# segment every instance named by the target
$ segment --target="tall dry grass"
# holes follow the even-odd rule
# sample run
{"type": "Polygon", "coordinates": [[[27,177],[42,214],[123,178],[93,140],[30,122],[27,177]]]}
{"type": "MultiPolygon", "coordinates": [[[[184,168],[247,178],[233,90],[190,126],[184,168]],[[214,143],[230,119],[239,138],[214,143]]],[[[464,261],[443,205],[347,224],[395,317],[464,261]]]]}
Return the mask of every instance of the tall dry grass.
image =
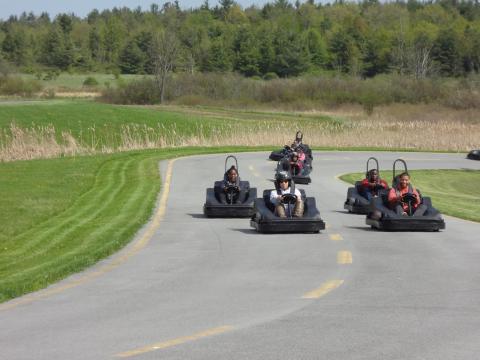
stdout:
{"type": "Polygon", "coordinates": [[[314,147],[376,147],[388,149],[430,150],[439,151],[466,151],[480,146],[480,110],[454,110],[431,105],[403,105],[380,106],[371,116],[366,115],[361,106],[348,106],[322,111],[285,114],[265,113],[255,112],[256,120],[249,119],[246,112],[223,110],[203,110],[194,108],[182,109],[187,114],[196,113],[226,120],[214,126],[206,126],[200,121],[194,124],[188,134],[183,133],[175,126],[167,128],[160,123],[156,128],[143,125],[123,125],[118,133],[113,134],[108,138],[101,139],[95,128],[89,128],[89,138],[76,138],[69,132],[58,133],[53,126],[21,128],[14,124],[0,133],[0,161],[8,161],[113,152],[143,149],[168,148],[195,146],[205,147],[214,146],[266,146],[279,147],[290,143],[296,130],[301,129],[305,135],[305,142],[314,147]],[[320,121],[318,114],[328,114],[332,120],[320,121]]]}

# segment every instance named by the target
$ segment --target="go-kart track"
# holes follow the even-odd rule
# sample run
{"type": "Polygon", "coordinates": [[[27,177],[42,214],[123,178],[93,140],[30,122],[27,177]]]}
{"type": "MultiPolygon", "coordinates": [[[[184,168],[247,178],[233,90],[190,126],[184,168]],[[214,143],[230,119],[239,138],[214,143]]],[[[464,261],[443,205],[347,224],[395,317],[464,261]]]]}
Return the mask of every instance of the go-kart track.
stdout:
{"type": "MultiPolygon", "coordinates": [[[[154,219],[127,248],[83,273],[71,277],[47,289],[0,305],[0,358],[7,360],[32,359],[38,360],[111,359],[369,359],[479,359],[480,349],[480,224],[445,216],[446,229],[439,232],[384,232],[371,230],[365,223],[365,216],[348,214],[343,205],[348,184],[337,179],[336,175],[348,172],[363,172],[365,158],[376,156],[382,169],[389,168],[394,160],[400,157],[407,161],[410,169],[445,168],[480,169],[480,163],[465,159],[465,154],[315,152],[311,185],[298,186],[314,197],[327,228],[318,234],[259,234],[249,226],[249,219],[206,219],[202,212],[206,188],[224,173],[224,155],[198,156],[178,159],[173,164],[161,163],[162,175],[168,174],[161,203],[154,219]]],[[[261,191],[272,186],[275,163],[266,160],[269,153],[237,154],[242,178],[261,191]]]]}

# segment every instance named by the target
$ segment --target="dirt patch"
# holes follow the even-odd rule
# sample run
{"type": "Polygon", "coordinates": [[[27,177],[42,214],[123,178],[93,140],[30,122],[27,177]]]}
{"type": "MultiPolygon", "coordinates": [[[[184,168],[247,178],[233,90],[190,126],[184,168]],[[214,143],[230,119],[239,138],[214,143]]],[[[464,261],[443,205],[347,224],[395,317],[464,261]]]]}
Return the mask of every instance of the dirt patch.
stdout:
{"type": "Polygon", "coordinates": [[[101,96],[101,92],[92,92],[80,91],[74,92],[70,91],[68,92],[57,92],[55,93],[55,97],[64,98],[95,98],[101,96]]]}

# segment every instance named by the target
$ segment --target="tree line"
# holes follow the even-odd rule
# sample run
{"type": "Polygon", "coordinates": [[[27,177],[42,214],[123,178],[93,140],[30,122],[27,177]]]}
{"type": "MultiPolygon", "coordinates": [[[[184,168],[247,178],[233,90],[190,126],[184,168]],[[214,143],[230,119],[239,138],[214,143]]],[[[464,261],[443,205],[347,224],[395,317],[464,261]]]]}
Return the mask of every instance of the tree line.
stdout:
{"type": "Polygon", "coordinates": [[[382,3],[376,0],[366,0],[354,3],[341,0],[326,5],[312,1],[291,3],[287,0],[276,0],[261,7],[253,6],[243,8],[232,0],[220,0],[219,5],[213,7],[206,1],[198,8],[182,9],[177,1],[151,5],[148,10],[124,8],[115,8],[103,11],[93,10],[84,18],[69,14],[60,14],[52,19],[47,12],[41,14],[25,13],[0,21],[0,58],[24,72],[34,72],[51,69],[85,72],[107,72],[131,74],[158,74],[160,67],[178,72],[236,72],[248,77],[293,77],[305,74],[343,73],[363,77],[373,77],[379,74],[394,73],[421,78],[429,76],[463,76],[480,71],[480,3],[476,0],[399,1],[382,3]]]}

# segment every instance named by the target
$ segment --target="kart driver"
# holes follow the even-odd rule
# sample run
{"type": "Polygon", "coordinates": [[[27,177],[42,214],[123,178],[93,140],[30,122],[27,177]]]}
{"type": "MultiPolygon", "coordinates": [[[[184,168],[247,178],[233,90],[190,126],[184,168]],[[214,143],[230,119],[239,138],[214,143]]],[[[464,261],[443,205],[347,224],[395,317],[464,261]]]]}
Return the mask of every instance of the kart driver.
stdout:
{"type": "Polygon", "coordinates": [[[296,196],[296,200],[293,213],[293,217],[302,217],[304,210],[304,204],[301,198],[301,194],[299,190],[295,188],[293,193],[291,187],[291,178],[289,172],[281,171],[276,174],[275,179],[275,185],[276,189],[271,191],[270,196],[270,202],[274,205],[275,209],[275,214],[282,218],[286,218],[286,211],[288,204],[283,204],[282,202],[285,194],[291,194],[296,196]]]}
{"type": "Polygon", "coordinates": [[[394,188],[390,189],[388,196],[388,202],[391,208],[395,210],[398,215],[408,216],[409,206],[408,202],[405,199],[407,194],[413,196],[415,200],[411,204],[411,209],[414,216],[422,216],[427,208],[425,204],[421,204],[421,200],[420,196],[418,192],[410,183],[410,175],[405,172],[399,175],[399,181],[398,185],[394,188]]]}
{"type": "Polygon", "coordinates": [[[358,190],[359,194],[368,200],[371,201],[372,198],[378,195],[379,190],[388,189],[388,184],[384,180],[379,178],[378,169],[370,169],[367,174],[367,178],[363,179],[360,185],[358,190]]]}
{"type": "Polygon", "coordinates": [[[222,183],[222,188],[221,186],[222,191],[219,195],[221,203],[225,204],[230,203],[235,203],[238,201],[240,189],[239,188],[239,181],[238,172],[235,166],[233,165],[227,170],[226,177],[222,183]],[[231,194],[229,193],[232,189],[232,188],[236,189],[232,199],[228,198],[231,194]]]}
{"type": "Polygon", "coordinates": [[[293,152],[291,155],[289,163],[290,165],[291,172],[294,174],[299,174],[301,171],[303,167],[303,161],[300,160],[297,152],[293,152]]]}

